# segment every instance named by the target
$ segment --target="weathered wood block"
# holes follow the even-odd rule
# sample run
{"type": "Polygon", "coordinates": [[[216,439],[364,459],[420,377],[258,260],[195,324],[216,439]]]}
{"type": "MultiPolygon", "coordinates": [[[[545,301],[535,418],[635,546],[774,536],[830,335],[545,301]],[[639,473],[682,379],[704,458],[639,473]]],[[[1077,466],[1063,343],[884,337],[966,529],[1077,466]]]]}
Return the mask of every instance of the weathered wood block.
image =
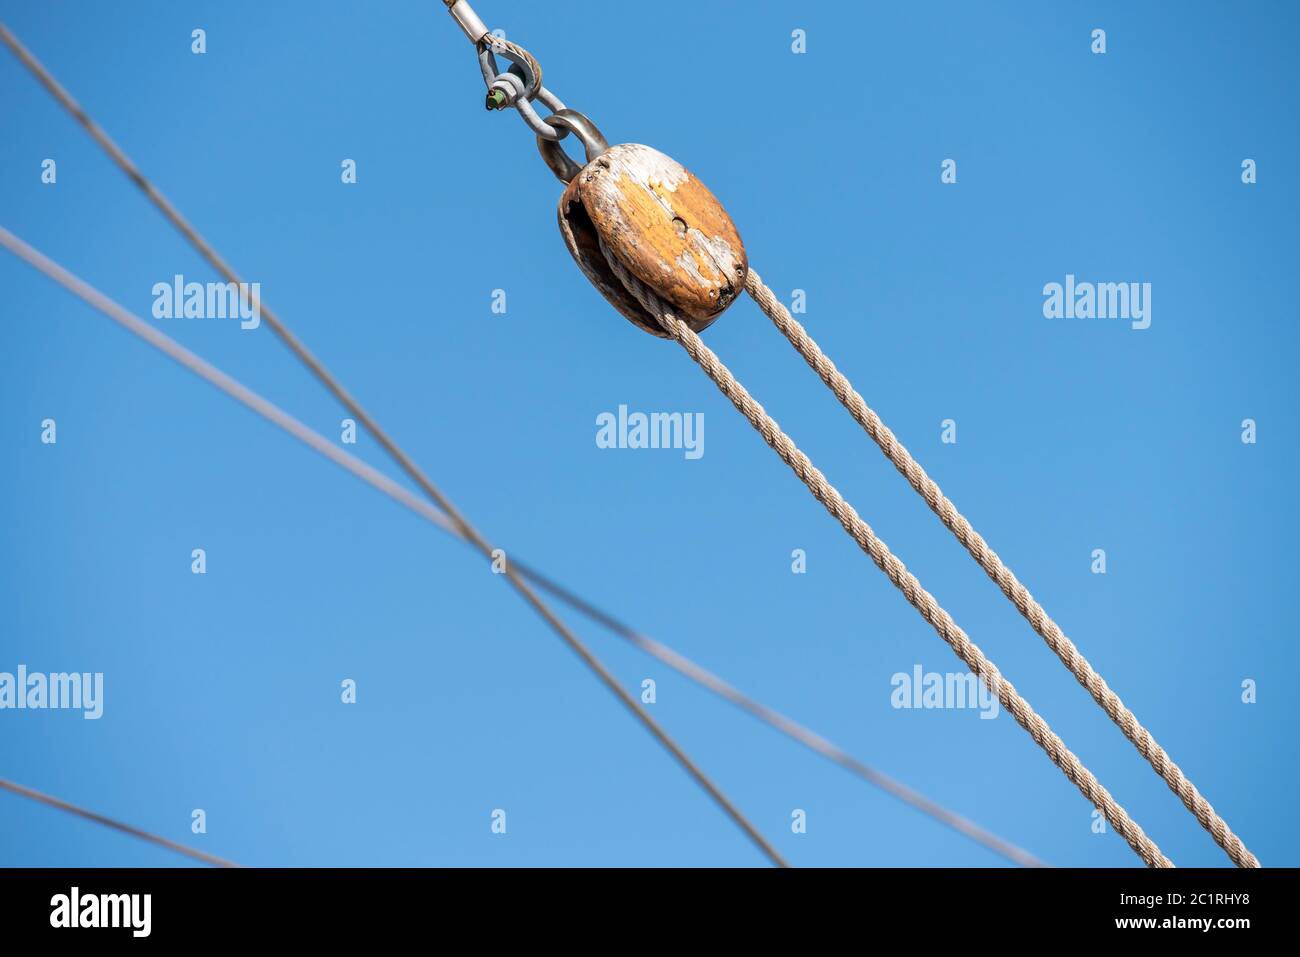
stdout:
{"type": "Polygon", "coordinates": [[[645,145],[625,144],[612,147],[582,169],[569,184],[559,202],[558,220],[565,242],[583,272],[611,304],[640,328],[662,338],[666,334],[611,270],[600,247],[600,240],[631,273],[644,282],[696,332],[704,330],[722,314],[743,289],[748,267],[746,253],[736,227],[713,194],[686,169],[667,156],[645,145]]]}

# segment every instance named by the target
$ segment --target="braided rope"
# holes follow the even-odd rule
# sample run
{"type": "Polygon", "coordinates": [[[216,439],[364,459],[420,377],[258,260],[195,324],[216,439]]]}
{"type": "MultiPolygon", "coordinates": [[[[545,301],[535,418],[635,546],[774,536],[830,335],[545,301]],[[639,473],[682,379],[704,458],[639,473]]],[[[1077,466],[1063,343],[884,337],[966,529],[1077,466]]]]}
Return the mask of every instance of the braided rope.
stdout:
{"type": "Polygon", "coordinates": [[[764,439],[867,554],[973,673],[977,675],[1088,801],[1101,810],[1107,820],[1149,867],[1174,867],[1171,862],[1011,684],[879,538],[803,453],[686,323],[677,318],[661,300],[611,253],[602,240],[601,249],[614,272],[642,305],[685,350],[764,439]]]}
{"type": "Polygon", "coordinates": [[[750,270],[745,289],[886,456],[1032,626],[1071,673],[1103,709],[1238,867],[1260,867],[1259,862],[1149,733],[1036,600],[957,509],[840,372],[756,273],[750,270]]]}

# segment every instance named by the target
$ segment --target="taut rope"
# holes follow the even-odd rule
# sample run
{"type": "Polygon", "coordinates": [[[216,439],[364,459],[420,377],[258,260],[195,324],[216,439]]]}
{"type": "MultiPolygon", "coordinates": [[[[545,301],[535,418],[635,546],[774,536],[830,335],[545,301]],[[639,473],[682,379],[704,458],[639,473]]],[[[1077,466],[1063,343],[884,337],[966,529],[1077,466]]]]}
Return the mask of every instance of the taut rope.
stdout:
{"type": "MultiPolygon", "coordinates": [[[[512,587],[709,796],[775,866],[788,867],[788,862],[668,733],[639,703],[507,560],[503,575],[512,587]]],[[[453,524],[458,534],[491,560],[495,549],[397,443],[392,439],[310,350],[266,305],[260,305],[260,316],[290,350],[341,403],[453,524]]],[[[81,125],[199,253],[229,282],[240,286],[240,278],[229,265],[29,51],[1,22],[0,38],[36,78],[81,125]]],[[[52,275],[66,272],[20,241],[6,246],[23,258],[52,275]]],[[[140,325],[145,336],[156,331],[119,307],[113,317],[126,326],[140,325]]],[[[87,287],[77,293],[91,302],[98,293],[87,287]]],[[[72,276],[62,277],[74,286],[81,282],[72,276]]],[[[0,227],[0,236],[17,239],[0,227]]]]}
{"type": "MultiPolygon", "coordinates": [[[[643,634],[563,586],[512,554],[511,562],[520,575],[588,619],[605,628],[688,679],[903,802],[1017,864],[1028,867],[1048,867],[1041,859],[864,763],[815,732],[743,692],[674,649],[643,634]]],[[[124,327],[236,401],[435,526],[457,538],[465,541],[451,520],[433,504],[332,442],[214,365],[194,355],[171,338],[144,323],[124,323],[124,327]]],[[[88,284],[0,227],[0,247],[10,249],[72,294],[121,324],[125,311],[88,284]]],[[[0,786],[39,800],[39,793],[0,780],[0,786]]],[[[92,820],[133,833],[131,827],[88,814],[92,820]]],[[[44,796],[50,805],[72,810],[57,798],[44,796]]]]}
{"type": "Polygon", "coordinates": [[[1172,863],[1010,683],[880,539],[847,502],[687,324],[675,316],[669,308],[604,246],[602,239],[601,248],[612,270],[641,304],[684,349],[798,477],[918,611],[973,673],[977,675],[1075,786],[1098,809],[1149,867],[1174,867],[1172,863]]]}
{"type": "Polygon", "coordinates": [[[60,810],[162,847],[215,867],[236,868],[241,865],[114,819],[9,780],[0,779],[0,789],[60,810]]]}
{"type": "Polygon", "coordinates": [[[1229,857],[1240,867],[1260,867],[1259,861],[1201,794],[1048,614],[952,503],[865,401],[756,272],[749,270],[745,289],[879,448],[1014,605],[1062,662],[1194,815],[1229,857]]]}

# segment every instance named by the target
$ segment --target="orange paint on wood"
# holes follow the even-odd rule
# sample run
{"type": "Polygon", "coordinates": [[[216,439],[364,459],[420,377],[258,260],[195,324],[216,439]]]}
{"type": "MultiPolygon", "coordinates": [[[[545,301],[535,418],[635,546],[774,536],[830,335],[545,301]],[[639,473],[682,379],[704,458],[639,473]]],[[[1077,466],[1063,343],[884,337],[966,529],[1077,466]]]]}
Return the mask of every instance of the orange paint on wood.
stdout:
{"type": "Polygon", "coordinates": [[[566,244],[585,274],[612,305],[641,328],[662,337],[660,326],[623,286],[606,263],[599,243],[602,239],[612,255],[659,296],[696,332],[704,330],[724,311],[743,289],[748,267],[744,246],[732,221],[713,194],[686,169],[664,154],[643,145],[626,144],[613,147],[585,167],[570,183],[559,203],[559,222],[566,244]]]}

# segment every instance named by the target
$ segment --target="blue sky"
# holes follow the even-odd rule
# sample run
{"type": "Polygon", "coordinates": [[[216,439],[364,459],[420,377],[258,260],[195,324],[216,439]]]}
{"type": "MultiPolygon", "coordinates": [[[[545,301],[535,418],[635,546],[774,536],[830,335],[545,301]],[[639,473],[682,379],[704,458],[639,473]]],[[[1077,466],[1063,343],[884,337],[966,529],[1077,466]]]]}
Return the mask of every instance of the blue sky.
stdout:
{"type": "MultiPolygon", "coordinates": [[[[1289,3],[1154,4],[657,2],[654,6],[479,0],[479,13],[542,59],[547,85],[616,142],[645,142],[681,160],[718,194],[738,224],[753,264],[784,298],[805,290],[809,331],[1265,864],[1300,864],[1294,809],[1297,648],[1294,630],[1296,334],[1296,8],[1289,3]],[[1070,274],[1085,282],[1151,282],[1152,325],[1044,317],[1042,288],[1070,274]],[[1092,29],[1106,29],[1107,53],[1090,53],[1092,29]],[[1241,183],[1242,159],[1257,161],[1258,183],[1241,183]],[[942,420],[957,421],[957,443],[940,442],[942,420]],[[957,183],[939,182],[944,159],[957,161],[957,183]],[[1244,418],[1257,421],[1258,442],[1240,441],[1244,418]],[[806,30],[807,53],[791,52],[792,30],[806,30]]],[[[555,225],[556,183],[516,115],[486,113],[473,52],[437,2],[247,3],[0,3],[6,22],[492,540],[926,794],[1057,865],[1137,865],[1120,836],[1092,833],[1092,809],[1006,714],[891,708],[891,676],[914,669],[953,673],[963,666],[676,346],[641,333],[610,309],[571,263],[555,225]],[[705,454],[596,447],[596,416],[619,408],[704,414],[705,454]],[[192,29],[207,30],[207,53],[190,53],[192,29]],[[794,548],[806,550],[807,574],[790,573],[794,548]]],[[[760,855],[481,559],[182,371],[9,256],[0,256],[5,345],[0,351],[0,670],[104,672],[104,715],[0,710],[4,776],[250,865],[761,865],[760,855]],[[192,549],[206,549],[207,574],[191,574],[192,549]],[[357,704],[339,702],[344,678],[357,681],[357,704]],[[207,834],[189,832],[194,808],[207,812],[207,834]],[[40,443],[45,418],[57,420],[57,444],[40,443]],[[490,833],[495,808],[507,810],[507,834],[490,833]]],[[[1227,864],[1218,848],[749,301],[741,299],[704,338],[1150,835],[1178,865],[1227,864]]],[[[592,627],[568,616],[629,689],[657,680],[655,714],[796,865],[993,865],[1001,860],[787,741],[592,627]],[[807,811],[807,834],[791,833],[792,809],[807,811]]],[[[0,222],[145,317],[155,282],[216,277],[7,53],[0,58],[0,222]],[[40,182],[45,158],[57,160],[57,184],[40,182]]],[[[217,320],[159,320],[161,328],[331,437],[345,415],[268,333],[217,320]]],[[[12,797],[0,797],[0,865],[174,865],[168,853],[12,797]]],[[[356,454],[398,474],[364,434],[356,454]]]]}

